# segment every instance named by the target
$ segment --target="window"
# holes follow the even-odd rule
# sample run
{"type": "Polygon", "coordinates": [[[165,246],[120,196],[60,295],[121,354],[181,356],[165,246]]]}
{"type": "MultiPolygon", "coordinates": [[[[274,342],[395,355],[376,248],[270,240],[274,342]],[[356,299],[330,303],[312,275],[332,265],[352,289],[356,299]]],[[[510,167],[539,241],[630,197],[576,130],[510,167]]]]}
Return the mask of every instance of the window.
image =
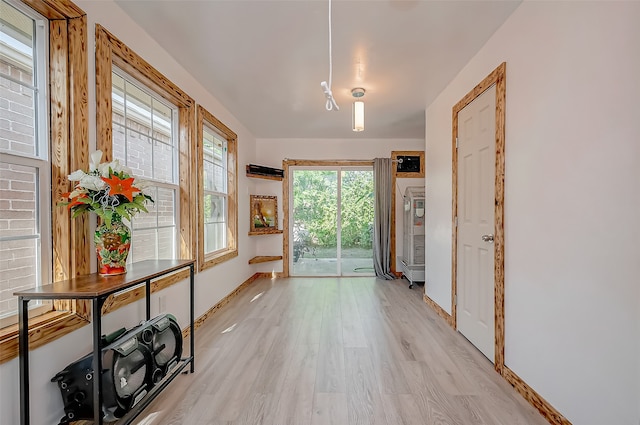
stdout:
{"type": "Polygon", "coordinates": [[[168,259],[177,258],[177,234],[176,227],[179,192],[177,161],[177,148],[178,108],[170,104],[128,75],[116,68],[112,74],[112,111],[113,157],[131,169],[134,176],[143,178],[152,185],[146,190],[156,202],[148,206],[149,212],[138,214],[132,221],[132,245],[128,262],[150,259],[168,259]]]}
{"type": "MultiPolygon", "coordinates": [[[[62,193],[70,191],[66,176],[73,170],[87,166],[87,95],[86,15],[69,0],[63,9],[43,0],[0,0],[0,317],[0,363],[16,358],[18,352],[16,316],[17,302],[14,292],[89,272],[89,244],[85,243],[89,227],[84,219],[71,220],[68,209],[54,207],[62,193]],[[49,85],[48,80],[58,83],[49,85]]],[[[31,301],[29,316],[30,349],[38,347],[87,324],[87,302],[55,301],[46,305],[31,301]]]]}
{"type": "MultiPolygon", "coordinates": [[[[96,130],[99,135],[97,146],[104,154],[103,160],[118,159],[132,169],[133,174],[150,182],[155,203],[149,206],[149,214],[137,214],[132,223],[132,249],[129,261],[162,258],[193,258],[196,251],[195,207],[196,194],[195,102],[183,91],[98,23],[96,27],[96,74],[103,78],[96,78],[96,99],[97,109],[96,130]]],[[[111,311],[144,297],[144,290],[134,289],[106,302],[103,312],[111,311]]],[[[183,271],[154,282],[152,293],[188,278],[189,272],[183,271]]]]}
{"type": "Polygon", "coordinates": [[[199,180],[199,197],[200,201],[199,216],[199,244],[198,248],[200,269],[207,268],[233,257],[237,256],[237,207],[236,194],[237,190],[236,175],[237,170],[236,151],[237,135],[202,107],[198,107],[198,121],[199,163],[201,174],[199,180]]]}
{"type": "MultiPolygon", "coordinates": [[[[16,323],[17,307],[17,298],[13,296],[13,291],[30,289],[50,282],[52,268],[50,257],[50,191],[48,191],[51,168],[49,160],[47,82],[47,44],[48,36],[44,18],[25,7],[15,7],[3,1],[0,5],[0,119],[2,126],[0,140],[0,255],[0,328],[16,323]]],[[[31,309],[43,304],[30,303],[31,309]]]]}

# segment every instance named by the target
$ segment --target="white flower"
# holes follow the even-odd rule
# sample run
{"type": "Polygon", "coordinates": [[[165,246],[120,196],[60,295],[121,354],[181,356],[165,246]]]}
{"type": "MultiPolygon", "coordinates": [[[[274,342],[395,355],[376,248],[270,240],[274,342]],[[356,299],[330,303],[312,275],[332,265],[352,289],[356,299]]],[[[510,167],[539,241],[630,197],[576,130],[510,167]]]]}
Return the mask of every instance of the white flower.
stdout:
{"type": "Polygon", "coordinates": [[[97,170],[100,176],[105,177],[110,177],[109,174],[109,169],[111,168],[112,164],[113,163],[103,163],[97,165],[97,170]]]}
{"type": "Polygon", "coordinates": [[[103,181],[102,181],[100,177],[96,176],[89,175],[85,175],[80,181],[80,185],[85,188],[89,190],[93,190],[98,191],[102,190],[107,184],[103,181]]]}
{"type": "Polygon", "coordinates": [[[71,181],[80,181],[85,177],[88,175],[81,170],[77,170],[68,176],[68,180],[71,181]]]}
{"type": "Polygon", "coordinates": [[[101,150],[97,150],[90,155],[90,171],[92,171],[97,170],[101,159],[103,154],[101,150]]]}
{"type": "Polygon", "coordinates": [[[115,159],[110,165],[113,171],[118,174],[123,173],[130,176],[133,174],[131,169],[123,165],[121,165],[118,159],[115,159]]]}
{"type": "Polygon", "coordinates": [[[132,186],[141,190],[149,188],[151,185],[149,181],[141,179],[135,178],[134,179],[132,186]]]}
{"type": "Polygon", "coordinates": [[[76,188],[69,194],[69,198],[72,199],[73,199],[84,193],[84,191],[76,188]]]}

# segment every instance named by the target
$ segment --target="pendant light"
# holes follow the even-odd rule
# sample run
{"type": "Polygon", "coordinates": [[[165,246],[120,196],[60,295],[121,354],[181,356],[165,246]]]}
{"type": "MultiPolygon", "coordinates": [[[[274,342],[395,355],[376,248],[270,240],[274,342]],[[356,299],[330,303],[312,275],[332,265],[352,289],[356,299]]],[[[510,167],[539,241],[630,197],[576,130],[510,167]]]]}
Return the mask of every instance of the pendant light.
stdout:
{"type": "Polygon", "coordinates": [[[364,131],[364,103],[362,99],[366,91],[362,88],[354,88],[351,92],[354,98],[352,114],[352,128],[354,132],[359,132],[364,131]]]}

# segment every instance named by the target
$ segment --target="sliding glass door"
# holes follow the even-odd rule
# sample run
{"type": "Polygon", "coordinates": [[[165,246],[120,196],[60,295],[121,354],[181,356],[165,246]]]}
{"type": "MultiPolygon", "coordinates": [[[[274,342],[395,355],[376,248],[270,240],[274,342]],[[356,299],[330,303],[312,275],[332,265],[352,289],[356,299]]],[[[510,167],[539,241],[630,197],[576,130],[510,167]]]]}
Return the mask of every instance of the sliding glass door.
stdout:
{"type": "Polygon", "coordinates": [[[291,219],[290,240],[290,273],[295,276],[339,276],[374,275],[372,250],[373,234],[373,173],[371,167],[362,168],[346,167],[291,167],[291,186],[290,203],[291,219]]]}

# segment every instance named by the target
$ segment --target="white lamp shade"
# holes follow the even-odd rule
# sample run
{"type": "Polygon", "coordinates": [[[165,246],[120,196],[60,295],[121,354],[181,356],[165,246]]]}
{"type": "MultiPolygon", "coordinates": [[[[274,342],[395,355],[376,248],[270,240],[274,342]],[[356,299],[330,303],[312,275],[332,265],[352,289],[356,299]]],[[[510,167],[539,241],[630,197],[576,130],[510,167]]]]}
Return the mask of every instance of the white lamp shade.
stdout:
{"type": "Polygon", "coordinates": [[[353,117],[352,121],[353,127],[353,131],[359,132],[364,130],[364,102],[360,100],[353,101],[353,117]]]}

